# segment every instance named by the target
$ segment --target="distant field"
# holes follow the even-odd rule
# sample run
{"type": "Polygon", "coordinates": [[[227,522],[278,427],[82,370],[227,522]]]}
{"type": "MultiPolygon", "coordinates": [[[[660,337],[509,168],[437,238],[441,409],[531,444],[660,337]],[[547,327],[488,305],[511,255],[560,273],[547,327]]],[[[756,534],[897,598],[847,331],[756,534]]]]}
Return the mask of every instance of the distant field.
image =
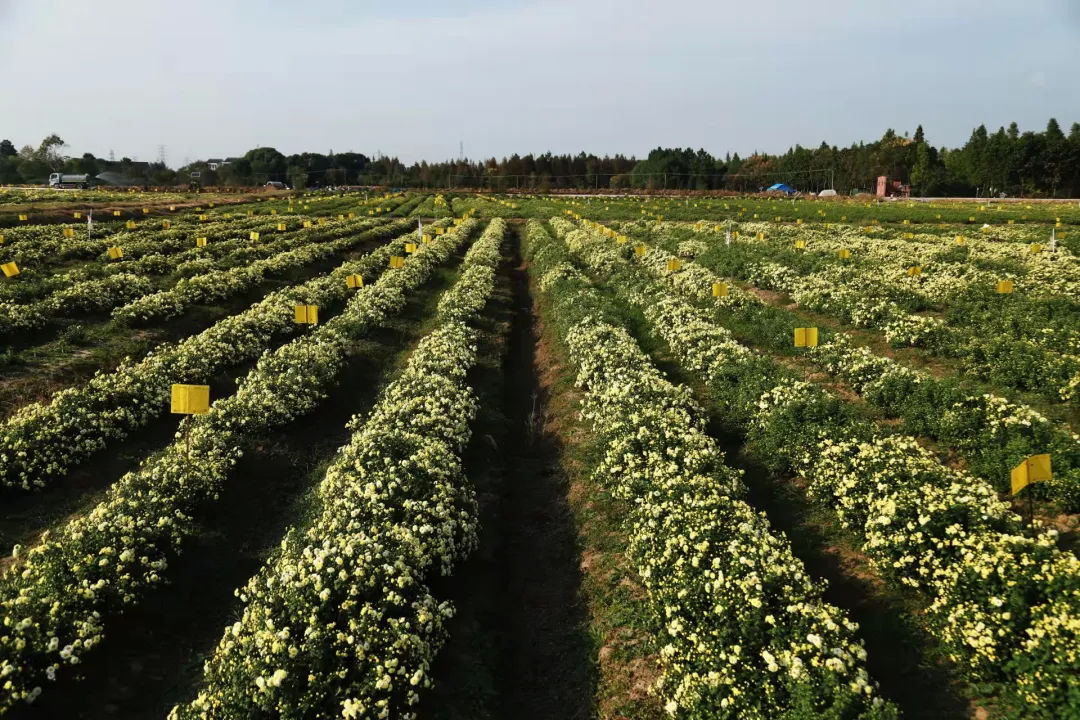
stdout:
{"type": "Polygon", "coordinates": [[[0,190],[0,492],[4,493],[0,713],[19,718],[506,718],[499,696],[524,708],[561,708],[566,718],[1080,718],[1080,562],[1077,558],[1080,481],[1080,209],[1075,202],[668,196],[638,197],[441,193],[289,193],[255,196],[0,190]],[[187,385],[209,388],[206,412],[171,413],[187,385]]]}

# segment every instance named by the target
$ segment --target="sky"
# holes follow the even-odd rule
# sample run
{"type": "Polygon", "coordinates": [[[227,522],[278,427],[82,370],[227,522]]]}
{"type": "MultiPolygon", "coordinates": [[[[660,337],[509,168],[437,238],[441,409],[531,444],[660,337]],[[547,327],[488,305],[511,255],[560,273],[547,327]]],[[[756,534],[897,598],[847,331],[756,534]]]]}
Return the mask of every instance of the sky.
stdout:
{"type": "Polygon", "coordinates": [[[0,0],[0,136],[22,147],[55,132],[68,143],[67,153],[155,160],[161,146],[173,168],[188,160],[239,155],[256,146],[272,146],[286,154],[308,151],[380,153],[411,161],[455,158],[463,142],[465,155],[475,159],[533,152],[645,155],[655,146],[703,148],[714,154],[786,151],[791,146],[843,145],[880,138],[886,128],[912,132],[921,123],[931,144],[953,147],[964,143],[977,124],[1040,130],[1055,116],[1065,130],[1080,119],[1080,0],[787,0],[457,0],[410,2],[235,0],[0,0]]]}

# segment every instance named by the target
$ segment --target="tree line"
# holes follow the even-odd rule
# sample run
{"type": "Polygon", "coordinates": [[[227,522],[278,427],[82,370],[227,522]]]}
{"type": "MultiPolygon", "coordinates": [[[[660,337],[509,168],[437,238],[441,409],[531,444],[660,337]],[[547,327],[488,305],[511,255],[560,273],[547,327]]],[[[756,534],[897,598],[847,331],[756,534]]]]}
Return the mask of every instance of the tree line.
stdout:
{"type": "Polygon", "coordinates": [[[406,165],[394,157],[369,157],[361,153],[305,153],[286,155],[271,147],[256,148],[239,157],[220,159],[214,169],[204,160],[173,170],[160,163],[137,163],[130,160],[106,161],[87,153],[77,158],[61,154],[64,142],[52,134],[37,147],[25,146],[18,152],[9,140],[0,141],[0,183],[44,182],[51,171],[98,175],[105,171],[144,185],[187,184],[249,186],[275,181],[297,188],[345,185],[387,185],[397,187],[548,191],[559,189],[646,189],[758,191],[780,181],[805,192],[832,188],[841,193],[874,192],[878,175],[909,185],[914,196],[991,196],[1080,197],[1080,123],[1073,123],[1067,137],[1055,119],[1050,119],[1044,131],[1020,131],[1016,122],[992,132],[981,124],[962,147],[952,149],[930,145],[920,125],[912,135],[888,129],[878,141],[856,143],[844,148],[823,143],[816,148],[793,147],[783,154],[754,153],[714,156],[703,149],[657,148],[642,159],[624,155],[598,156],[591,153],[520,155],[476,161],[464,159],[406,165]]]}

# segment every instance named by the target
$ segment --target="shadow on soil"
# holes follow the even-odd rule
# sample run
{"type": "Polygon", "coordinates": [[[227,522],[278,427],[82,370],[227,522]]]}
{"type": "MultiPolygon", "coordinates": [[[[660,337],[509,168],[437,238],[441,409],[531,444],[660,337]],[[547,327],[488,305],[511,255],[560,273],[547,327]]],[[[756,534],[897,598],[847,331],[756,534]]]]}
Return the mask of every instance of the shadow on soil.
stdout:
{"type": "Polygon", "coordinates": [[[498,355],[480,346],[486,362],[479,367],[474,380],[483,409],[465,465],[479,492],[482,530],[479,550],[436,593],[453,601],[458,612],[450,628],[450,640],[434,667],[435,688],[423,702],[419,715],[438,720],[479,720],[514,717],[523,720],[583,720],[591,716],[591,667],[585,605],[581,595],[580,555],[573,515],[569,507],[558,439],[544,429],[545,398],[539,384],[535,361],[537,337],[527,276],[516,237],[509,239],[510,263],[504,264],[501,294],[484,316],[499,318],[510,330],[498,355]]]}

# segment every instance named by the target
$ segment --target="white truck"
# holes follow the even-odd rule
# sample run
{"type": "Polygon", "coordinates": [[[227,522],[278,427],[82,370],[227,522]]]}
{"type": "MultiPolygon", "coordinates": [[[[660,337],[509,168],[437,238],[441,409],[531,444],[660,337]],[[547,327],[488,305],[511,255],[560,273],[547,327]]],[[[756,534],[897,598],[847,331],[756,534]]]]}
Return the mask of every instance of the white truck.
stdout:
{"type": "Polygon", "coordinates": [[[53,188],[66,189],[75,188],[82,189],[90,185],[92,179],[90,175],[84,174],[70,174],[52,173],[49,177],[49,186],[53,188]]]}

